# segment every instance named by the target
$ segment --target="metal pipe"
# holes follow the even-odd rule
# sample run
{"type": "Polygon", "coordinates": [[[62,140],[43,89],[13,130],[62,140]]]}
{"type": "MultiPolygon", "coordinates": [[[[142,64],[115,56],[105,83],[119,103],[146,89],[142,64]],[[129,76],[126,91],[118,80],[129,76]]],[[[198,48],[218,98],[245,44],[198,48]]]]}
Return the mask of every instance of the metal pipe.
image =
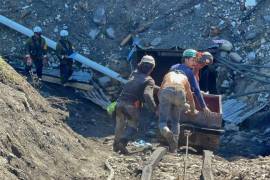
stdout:
{"type": "MultiPolygon", "coordinates": [[[[82,55],[76,53],[75,57],[74,55],[74,60],[75,60],[92,68],[108,76],[121,82],[122,83],[126,83],[127,81],[126,79],[122,78],[120,74],[108,68],[97,63],[82,55]]],[[[26,27],[21,25],[10,19],[5,17],[5,16],[0,15],[0,23],[29,37],[30,37],[33,35],[33,31],[26,27]]],[[[56,48],[56,42],[44,36],[43,36],[45,39],[49,47],[55,50],[56,48]]]]}

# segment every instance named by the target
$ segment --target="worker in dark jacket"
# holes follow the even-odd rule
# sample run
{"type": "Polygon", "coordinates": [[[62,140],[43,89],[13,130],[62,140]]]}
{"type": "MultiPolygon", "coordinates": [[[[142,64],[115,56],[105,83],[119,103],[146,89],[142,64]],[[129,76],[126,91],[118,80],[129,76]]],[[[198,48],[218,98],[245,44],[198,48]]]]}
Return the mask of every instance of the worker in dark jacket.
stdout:
{"type": "Polygon", "coordinates": [[[37,26],[33,28],[34,35],[27,40],[26,45],[26,67],[25,69],[27,74],[28,74],[32,67],[32,62],[33,62],[36,68],[36,72],[39,79],[43,78],[42,77],[43,62],[47,57],[47,47],[46,40],[41,36],[42,32],[42,29],[38,26],[37,26]]]}
{"type": "Polygon", "coordinates": [[[136,133],[139,121],[140,110],[143,102],[146,104],[150,111],[155,112],[156,110],[156,105],[154,99],[153,94],[155,83],[150,74],[153,70],[155,66],[155,59],[151,56],[147,55],[142,57],[141,61],[138,65],[137,70],[133,71],[128,81],[125,85],[121,94],[117,101],[116,114],[116,122],[115,137],[113,146],[113,150],[127,155],[128,151],[126,148],[128,141],[132,139],[136,133]]]}
{"type": "Polygon", "coordinates": [[[199,57],[197,62],[199,70],[199,81],[200,89],[206,92],[208,91],[211,94],[217,94],[216,79],[217,76],[216,65],[214,62],[214,59],[211,53],[207,52],[203,52],[199,57]]]}
{"type": "Polygon", "coordinates": [[[72,69],[73,62],[72,58],[69,58],[69,57],[74,51],[74,49],[71,42],[68,39],[68,31],[66,30],[61,30],[60,33],[60,39],[57,44],[56,49],[56,54],[60,61],[60,75],[62,84],[65,84],[71,76],[73,72],[72,69]]]}

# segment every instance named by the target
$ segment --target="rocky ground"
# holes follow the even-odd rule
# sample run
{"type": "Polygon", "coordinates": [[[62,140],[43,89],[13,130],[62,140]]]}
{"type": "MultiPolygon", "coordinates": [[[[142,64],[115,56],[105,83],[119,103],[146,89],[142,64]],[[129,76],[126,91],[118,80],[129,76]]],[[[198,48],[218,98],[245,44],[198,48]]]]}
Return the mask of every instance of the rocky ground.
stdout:
{"type": "Polygon", "coordinates": [[[73,131],[65,122],[70,119],[67,111],[63,111],[59,109],[52,108],[48,101],[41,96],[29,83],[12,69],[1,58],[0,63],[0,103],[1,111],[0,115],[1,125],[0,131],[1,137],[0,147],[1,171],[0,175],[1,179],[81,179],[85,178],[92,179],[106,177],[106,172],[103,167],[103,162],[106,158],[106,151],[99,151],[100,146],[94,141],[90,141],[73,131]],[[99,154],[98,158],[95,154],[99,154]]]}
{"type": "MultiPolygon", "coordinates": [[[[270,2],[266,0],[257,0],[255,7],[252,0],[241,0],[237,1],[229,0],[149,0],[147,4],[143,1],[121,0],[95,0],[91,1],[83,0],[52,1],[20,0],[1,0],[0,5],[0,14],[8,17],[30,28],[36,25],[43,27],[45,36],[57,41],[60,29],[67,29],[78,52],[98,62],[111,68],[126,77],[130,71],[126,59],[128,53],[131,49],[130,43],[124,46],[120,46],[121,41],[130,33],[140,39],[140,45],[145,47],[168,48],[175,46],[186,48],[204,49],[213,46],[212,40],[227,39],[233,46],[227,50],[221,50],[220,56],[234,63],[269,66],[269,50],[270,2]],[[137,31],[141,26],[143,30],[137,31]]],[[[13,71],[5,72],[0,64],[0,114],[1,126],[0,161],[0,179],[106,179],[109,170],[104,167],[105,160],[115,169],[116,179],[140,179],[141,168],[150,155],[150,151],[137,153],[129,156],[120,156],[112,152],[113,120],[102,110],[88,101],[81,98],[80,94],[71,89],[45,84],[38,92],[13,71]]],[[[268,106],[239,127],[227,127],[226,132],[221,139],[221,147],[212,160],[215,179],[269,179],[269,155],[270,144],[269,115],[268,106]],[[254,120],[259,120],[264,126],[254,124],[254,120]]],[[[227,96],[260,89],[269,89],[269,78],[247,72],[243,73],[218,63],[219,78],[218,82],[219,90],[227,96]],[[258,76],[260,81],[249,78],[258,76]]],[[[0,25],[0,54],[11,60],[21,60],[24,54],[23,45],[27,37],[0,25]]],[[[177,156],[167,154],[155,171],[154,179],[174,179],[183,172],[183,156],[177,156]]],[[[202,156],[191,154],[188,166],[189,179],[199,179],[202,156]]],[[[50,66],[55,67],[59,65],[53,51],[50,51],[50,66]]],[[[258,69],[253,67],[249,69],[269,76],[269,68],[258,69]]],[[[256,101],[253,97],[248,101],[256,101]]],[[[153,143],[154,147],[158,145],[153,143]]]]}
{"type": "MultiPolygon", "coordinates": [[[[0,10],[1,14],[10,18],[30,28],[36,25],[41,26],[44,31],[44,35],[52,39],[57,40],[60,29],[67,29],[70,33],[70,37],[78,52],[127,76],[127,66],[126,57],[131,47],[128,45],[121,48],[120,43],[130,32],[140,40],[140,45],[147,47],[163,47],[168,48],[176,46],[187,48],[205,49],[214,45],[211,40],[225,39],[228,40],[233,44],[233,48],[229,50],[231,52],[222,52],[221,56],[230,58],[237,62],[248,64],[263,64],[267,65],[269,56],[268,52],[270,48],[269,42],[269,35],[270,17],[269,2],[264,0],[257,2],[256,11],[251,11],[254,7],[251,2],[241,0],[237,1],[225,0],[206,0],[162,1],[156,0],[146,4],[142,1],[125,1],[121,0],[113,1],[88,1],[84,0],[76,1],[72,0],[64,1],[36,1],[32,0],[10,1],[4,0],[0,2],[1,7],[0,10]],[[142,31],[137,32],[138,28],[142,31]]],[[[0,53],[3,55],[23,55],[23,47],[26,37],[3,27],[0,29],[2,42],[0,53]]],[[[220,66],[219,71],[221,71],[218,85],[224,89],[220,92],[235,93],[243,92],[243,83],[235,83],[235,80],[247,82],[242,74],[234,70],[228,71],[228,67],[220,66]]],[[[58,63],[54,56],[50,58],[53,66],[57,66],[58,63]]],[[[254,82],[245,91],[252,90],[259,82],[254,82]]],[[[264,74],[268,75],[268,69],[261,69],[264,74]]]]}

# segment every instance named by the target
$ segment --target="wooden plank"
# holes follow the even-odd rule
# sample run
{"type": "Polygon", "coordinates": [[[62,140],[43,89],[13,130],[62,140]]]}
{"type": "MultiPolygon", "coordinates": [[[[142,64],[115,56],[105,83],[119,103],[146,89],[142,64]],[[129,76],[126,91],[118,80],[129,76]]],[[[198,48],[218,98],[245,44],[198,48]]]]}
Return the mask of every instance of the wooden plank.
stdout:
{"type": "Polygon", "coordinates": [[[110,170],[110,174],[107,178],[107,180],[112,180],[114,178],[114,174],[115,174],[114,170],[110,164],[109,161],[109,160],[108,158],[105,162],[105,166],[110,170]]]}
{"type": "Polygon", "coordinates": [[[151,180],[153,170],[157,165],[164,155],[166,154],[167,150],[167,149],[163,147],[160,147],[156,149],[153,153],[149,160],[147,161],[146,165],[143,169],[142,176],[141,175],[141,180],[151,180]]]}
{"type": "MultiPolygon", "coordinates": [[[[92,74],[88,72],[78,71],[74,71],[71,76],[71,79],[78,82],[85,83],[90,83],[91,79],[92,81],[92,77],[93,75],[92,74]]],[[[59,78],[60,78],[60,70],[58,69],[44,69],[43,71],[43,75],[56,77],[59,78]]]]}
{"type": "MultiPolygon", "coordinates": [[[[66,86],[74,88],[83,90],[87,91],[91,91],[93,88],[94,87],[90,85],[90,84],[78,82],[74,81],[75,82],[68,82],[65,84],[66,86]]],[[[45,75],[42,76],[42,81],[48,82],[61,85],[62,84],[59,78],[51,76],[45,75]]]]}
{"type": "Polygon", "coordinates": [[[206,150],[204,150],[203,153],[203,163],[201,175],[200,179],[203,180],[214,180],[214,176],[213,176],[211,163],[213,152],[206,150]]]}

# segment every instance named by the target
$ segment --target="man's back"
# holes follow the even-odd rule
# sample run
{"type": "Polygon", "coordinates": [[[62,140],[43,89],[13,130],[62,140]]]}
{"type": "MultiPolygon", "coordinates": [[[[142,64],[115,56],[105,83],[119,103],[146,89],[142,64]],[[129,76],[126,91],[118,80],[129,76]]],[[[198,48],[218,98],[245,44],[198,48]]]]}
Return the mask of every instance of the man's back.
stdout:
{"type": "Polygon", "coordinates": [[[143,99],[143,95],[145,87],[149,81],[154,83],[154,80],[149,76],[145,74],[138,71],[134,71],[131,75],[128,81],[125,85],[121,94],[119,98],[119,100],[137,101],[138,100],[142,101],[143,99]]]}
{"type": "Polygon", "coordinates": [[[186,85],[187,87],[188,80],[186,76],[184,74],[175,72],[174,71],[170,71],[172,72],[167,73],[164,77],[163,81],[161,85],[161,89],[166,87],[174,85],[178,85],[183,86],[184,89],[186,85]]]}
{"type": "Polygon", "coordinates": [[[195,109],[195,105],[191,89],[187,76],[181,72],[173,71],[171,71],[165,75],[162,83],[160,89],[165,89],[171,87],[177,87],[183,89],[184,92],[186,96],[186,99],[192,108],[193,111],[195,109]]]}

